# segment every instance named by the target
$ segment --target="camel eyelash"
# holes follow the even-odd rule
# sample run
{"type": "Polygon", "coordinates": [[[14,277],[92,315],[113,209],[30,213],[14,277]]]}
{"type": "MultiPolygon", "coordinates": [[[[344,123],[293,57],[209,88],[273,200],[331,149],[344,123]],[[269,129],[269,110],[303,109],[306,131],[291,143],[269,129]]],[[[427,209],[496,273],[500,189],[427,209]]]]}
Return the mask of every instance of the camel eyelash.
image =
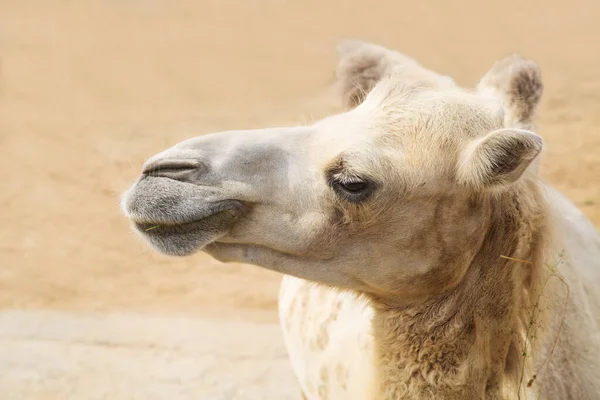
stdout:
{"type": "Polygon", "coordinates": [[[328,184],[338,196],[347,201],[353,203],[359,203],[368,199],[374,192],[377,186],[372,180],[353,175],[349,176],[341,173],[331,173],[328,177],[328,184]]]}

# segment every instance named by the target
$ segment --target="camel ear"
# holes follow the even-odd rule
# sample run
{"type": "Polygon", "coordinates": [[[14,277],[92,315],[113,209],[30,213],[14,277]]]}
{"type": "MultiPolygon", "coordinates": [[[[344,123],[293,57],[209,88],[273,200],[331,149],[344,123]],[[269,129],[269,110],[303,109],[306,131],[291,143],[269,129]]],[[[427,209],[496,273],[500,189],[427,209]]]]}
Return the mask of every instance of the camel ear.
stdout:
{"type": "Polygon", "coordinates": [[[362,102],[366,96],[381,79],[386,73],[390,66],[393,56],[393,52],[383,47],[369,43],[356,40],[344,40],[338,46],[339,60],[336,73],[338,81],[340,82],[342,87],[345,106],[349,108],[353,108],[362,102]]]}
{"type": "Polygon", "coordinates": [[[505,127],[511,127],[532,128],[534,115],[543,91],[543,85],[539,65],[533,61],[525,59],[518,55],[514,55],[505,58],[495,63],[478,84],[478,91],[485,93],[489,93],[498,97],[503,101],[505,112],[505,127]]]}
{"type": "Polygon", "coordinates": [[[533,132],[521,129],[501,129],[492,132],[468,144],[461,154],[458,164],[457,175],[459,182],[478,188],[496,187],[513,183],[521,177],[527,168],[536,158],[543,148],[543,139],[533,132]]]}
{"type": "Polygon", "coordinates": [[[342,88],[345,107],[352,108],[360,104],[379,81],[387,75],[393,74],[398,81],[409,87],[446,87],[455,86],[453,80],[446,76],[442,76],[423,67],[413,59],[399,52],[374,44],[353,40],[345,40],[338,45],[339,59],[337,70],[337,76],[342,88]]]}

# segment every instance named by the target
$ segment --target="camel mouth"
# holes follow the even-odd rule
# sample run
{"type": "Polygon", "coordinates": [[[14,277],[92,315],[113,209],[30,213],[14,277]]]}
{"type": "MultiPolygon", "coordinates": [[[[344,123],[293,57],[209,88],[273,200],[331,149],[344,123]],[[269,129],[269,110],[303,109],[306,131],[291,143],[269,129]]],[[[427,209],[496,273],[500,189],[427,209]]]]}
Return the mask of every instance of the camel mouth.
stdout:
{"type": "Polygon", "coordinates": [[[186,256],[201,250],[206,245],[228,234],[238,219],[245,214],[249,207],[243,202],[232,198],[221,189],[196,185],[164,177],[142,176],[124,195],[121,203],[124,214],[132,223],[134,231],[151,247],[161,253],[172,256],[186,256]]]}
{"type": "Polygon", "coordinates": [[[133,222],[133,225],[138,232],[148,236],[167,236],[180,235],[189,233],[193,233],[196,229],[201,229],[204,221],[202,220],[195,220],[188,222],[183,222],[175,224],[169,224],[149,222],[133,222]]]}
{"type": "Polygon", "coordinates": [[[201,250],[207,245],[226,235],[239,217],[245,213],[246,207],[243,203],[235,200],[227,200],[205,207],[202,212],[195,211],[186,219],[176,212],[180,210],[171,210],[173,214],[173,219],[164,218],[170,214],[169,209],[161,209],[158,218],[149,216],[130,218],[135,231],[158,252],[171,256],[188,256],[201,250]]]}

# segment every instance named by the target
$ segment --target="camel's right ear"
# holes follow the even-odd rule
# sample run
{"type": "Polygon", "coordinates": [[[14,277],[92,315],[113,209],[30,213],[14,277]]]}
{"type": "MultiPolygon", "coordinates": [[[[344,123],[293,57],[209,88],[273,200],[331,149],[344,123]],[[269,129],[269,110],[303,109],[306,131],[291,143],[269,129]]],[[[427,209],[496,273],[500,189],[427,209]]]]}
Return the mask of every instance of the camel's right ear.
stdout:
{"type": "Polygon", "coordinates": [[[498,187],[511,184],[519,179],[542,150],[543,144],[542,138],[533,132],[521,129],[499,129],[473,141],[464,149],[458,161],[457,176],[459,182],[478,189],[498,187]]]}

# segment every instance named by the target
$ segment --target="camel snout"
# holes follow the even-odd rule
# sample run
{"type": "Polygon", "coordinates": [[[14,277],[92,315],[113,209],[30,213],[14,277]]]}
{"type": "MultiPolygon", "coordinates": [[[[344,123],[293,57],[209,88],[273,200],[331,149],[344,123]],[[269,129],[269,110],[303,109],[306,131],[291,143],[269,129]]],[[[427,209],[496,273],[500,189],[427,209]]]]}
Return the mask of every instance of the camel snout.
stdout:
{"type": "Polygon", "coordinates": [[[152,159],[147,161],[142,168],[142,176],[164,177],[182,181],[189,180],[192,178],[197,178],[204,174],[209,169],[202,162],[196,159],[181,159],[168,158],[164,159],[152,159]]]}

